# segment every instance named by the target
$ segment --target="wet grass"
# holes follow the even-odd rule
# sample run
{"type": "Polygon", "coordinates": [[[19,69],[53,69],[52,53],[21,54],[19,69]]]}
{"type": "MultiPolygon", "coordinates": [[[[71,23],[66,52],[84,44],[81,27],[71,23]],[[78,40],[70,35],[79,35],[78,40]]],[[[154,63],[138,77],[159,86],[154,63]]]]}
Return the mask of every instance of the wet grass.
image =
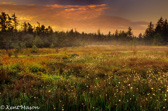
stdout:
{"type": "Polygon", "coordinates": [[[0,85],[1,83],[0,92],[0,104],[7,105],[16,105],[39,106],[41,111],[47,110],[49,111],[54,110],[58,111],[63,110],[79,111],[77,110],[85,111],[87,110],[92,111],[107,110],[121,111],[125,110],[138,111],[146,111],[151,110],[155,111],[168,109],[168,85],[168,61],[166,47],[138,46],[136,48],[136,54],[130,47],[118,46],[89,46],[85,47],[62,48],[58,49],[40,49],[37,54],[26,55],[26,51],[18,55],[18,59],[12,56],[8,57],[2,49],[0,60],[0,85]]]}

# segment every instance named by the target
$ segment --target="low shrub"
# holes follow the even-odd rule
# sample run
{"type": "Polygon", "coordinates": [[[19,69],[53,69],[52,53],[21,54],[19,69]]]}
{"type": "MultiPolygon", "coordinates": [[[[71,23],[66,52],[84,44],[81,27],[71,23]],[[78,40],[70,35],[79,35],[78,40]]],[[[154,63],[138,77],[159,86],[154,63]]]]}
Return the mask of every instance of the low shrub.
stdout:
{"type": "Polygon", "coordinates": [[[33,45],[31,49],[31,53],[37,53],[38,51],[38,49],[36,45],[33,45]]]}

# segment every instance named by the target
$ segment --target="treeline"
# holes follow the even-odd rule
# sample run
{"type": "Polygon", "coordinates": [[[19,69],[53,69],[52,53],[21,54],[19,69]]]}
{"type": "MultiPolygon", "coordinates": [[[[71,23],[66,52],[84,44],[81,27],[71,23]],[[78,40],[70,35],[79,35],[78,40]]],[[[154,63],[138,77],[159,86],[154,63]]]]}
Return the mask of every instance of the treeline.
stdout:
{"type": "Polygon", "coordinates": [[[166,18],[165,20],[161,17],[158,21],[156,25],[156,27],[151,21],[150,24],[149,23],[148,27],[145,32],[144,36],[144,40],[147,41],[148,44],[159,45],[167,45],[168,43],[168,23],[166,18]]]}
{"type": "Polygon", "coordinates": [[[156,26],[154,26],[151,22],[147,28],[145,34],[141,34],[137,37],[133,36],[132,30],[130,26],[127,31],[120,31],[116,30],[112,35],[110,31],[107,35],[104,35],[99,29],[97,33],[83,33],[85,32],[80,33],[77,31],[72,29],[72,30],[64,32],[64,31],[58,32],[60,31],[53,31],[52,27],[50,26],[41,25],[38,21],[37,26],[33,26],[30,22],[19,23],[18,19],[15,14],[11,15],[11,16],[8,14],[4,12],[3,11],[0,15],[0,47],[1,49],[5,49],[7,50],[13,48],[19,49],[20,48],[27,48],[36,47],[40,48],[45,47],[59,47],[76,46],[83,45],[95,42],[108,42],[110,41],[118,43],[124,43],[126,44],[131,43],[136,41],[136,44],[143,44],[152,45],[150,44],[159,45],[166,45],[168,41],[168,27],[167,20],[163,20],[163,18],[160,18],[156,26]]]}

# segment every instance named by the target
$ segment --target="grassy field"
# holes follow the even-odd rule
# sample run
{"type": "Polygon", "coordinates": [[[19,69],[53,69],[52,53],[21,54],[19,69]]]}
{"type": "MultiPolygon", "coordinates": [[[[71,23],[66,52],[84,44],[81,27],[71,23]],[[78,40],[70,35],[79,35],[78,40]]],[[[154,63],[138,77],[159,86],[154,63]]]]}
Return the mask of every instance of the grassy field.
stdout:
{"type": "Polygon", "coordinates": [[[139,46],[135,47],[127,46],[94,46],[76,47],[53,49],[39,49],[38,53],[30,53],[30,49],[26,49],[16,57],[12,54],[10,58],[3,49],[0,52],[0,105],[9,105],[13,106],[17,105],[34,106],[39,106],[41,111],[50,111],[54,110],[59,111],[79,111],[108,111],[112,110],[117,111],[164,111],[168,111],[168,47],[158,46],[139,46]]]}

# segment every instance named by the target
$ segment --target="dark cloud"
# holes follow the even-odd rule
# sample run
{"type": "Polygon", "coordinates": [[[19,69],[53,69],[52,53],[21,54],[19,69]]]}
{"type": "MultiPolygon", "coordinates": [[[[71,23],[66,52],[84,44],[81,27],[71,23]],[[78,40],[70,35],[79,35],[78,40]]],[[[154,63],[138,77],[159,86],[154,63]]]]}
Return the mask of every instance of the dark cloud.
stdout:
{"type": "Polygon", "coordinates": [[[88,26],[91,29],[101,29],[102,32],[107,33],[109,32],[107,31],[112,31],[113,33],[116,29],[119,30],[127,30],[129,26],[133,29],[134,35],[138,35],[140,33],[144,33],[144,32],[146,28],[149,23],[144,21],[140,21],[134,22],[130,20],[120,17],[114,16],[105,15],[101,15],[99,16],[95,19],[91,19],[85,22],[88,22],[84,24],[86,29],[88,26]],[[86,24],[88,25],[85,25],[86,24]]]}
{"type": "Polygon", "coordinates": [[[54,3],[56,3],[64,5],[85,5],[98,4],[103,4],[104,2],[104,0],[52,0],[49,2],[54,3]]]}
{"type": "Polygon", "coordinates": [[[168,16],[167,9],[168,11],[168,0],[106,0],[107,5],[116,9],[116,11],[115,12],[111,12],[110,10],[107,11],[108,15],[117,16],[118,16],[129,19],[135,21],[139,20],[146,21],[151,21],[156,22],[161,16],[165,18],[167,18],[168,16]]]}
{"type": "Polygon", "coordinates": [[[64,5],[85,5],[100,4],[104,4],[105,2],[105,0],[1,0],[1,2],[13,2],[17,4],[23,5],[24,4],[30,4],[45,5],[57,4],[64,5]]]}

